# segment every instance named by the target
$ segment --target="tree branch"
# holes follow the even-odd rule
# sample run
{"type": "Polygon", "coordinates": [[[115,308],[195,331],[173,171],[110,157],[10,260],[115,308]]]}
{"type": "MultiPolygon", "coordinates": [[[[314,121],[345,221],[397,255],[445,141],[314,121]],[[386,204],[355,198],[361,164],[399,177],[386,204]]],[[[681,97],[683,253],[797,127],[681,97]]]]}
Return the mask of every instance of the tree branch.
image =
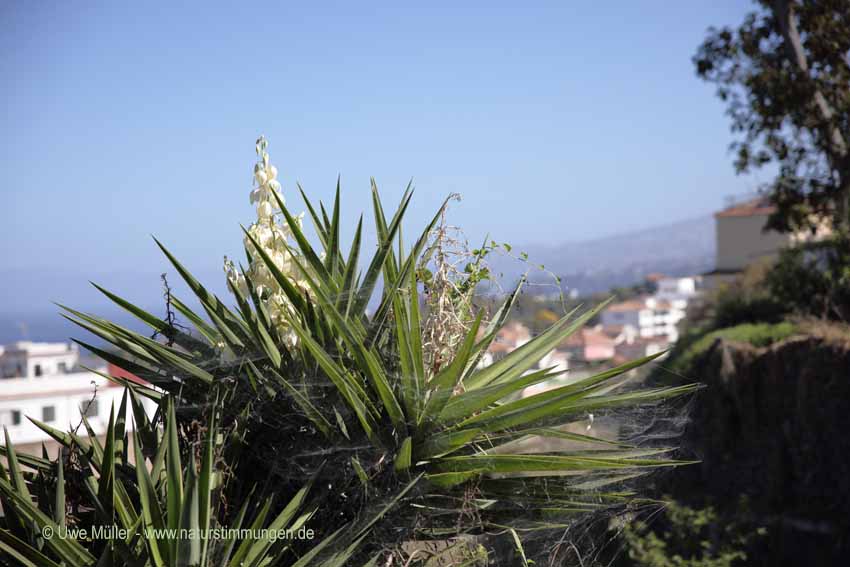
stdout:
{"type": "MultiPolygon", "coordinates": [[[[789,58],[797,67],[802,74],[809,78],[809,68],[805,52],[803,48],[794,13],[794,0],[773,0],[773,13],[780,29],[789,58]]],[[[847,156],[847,146],[843,135],[834,122],[834,112],[823,94],[819,89],[815,88],[814,95],[814,101],[823,119],[822,133],[831,146],[830,151],[833,155],[835,165],[841,163],[847,156]]]]}

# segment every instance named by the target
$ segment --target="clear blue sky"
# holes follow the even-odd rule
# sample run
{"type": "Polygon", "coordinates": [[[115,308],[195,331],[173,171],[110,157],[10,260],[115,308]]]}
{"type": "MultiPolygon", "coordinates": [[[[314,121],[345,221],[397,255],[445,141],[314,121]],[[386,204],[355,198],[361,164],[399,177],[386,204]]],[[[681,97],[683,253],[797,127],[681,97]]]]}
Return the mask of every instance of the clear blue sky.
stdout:
{"type": "MultiPolygon", "coordinates": [[[[411,176],[418,187],[410,220],[421,224],[449,191],[464,195],[451,218],[476,240],[486,232],[516,245],[585,239],[707,214],[721,206],[723,196],[753,190],[757,179],[735,177],[730,163],[728,122],[712,88],[696,79],[690,59],[709,25],[738,24],[752,5],[744,0],[680,2],[645,0],[638,2],[319,2],[261,3],[5,2],[0,7],[0,71],[4,79],[0,120],[0,188],[3,198],[2,270],[18,271],[14,286],[29,287],[20,272],[84,278],[96,273],[158,273],[164,264],[148,235],[156,234],[197,271],[219,274],[221,255],[240,253],[240,223],[249,223],[253,212],[248,202],[255,137],[264,132],[288,196],[298,179],[315,198],[329,199],[339,173],[349,221],[368,206],[369,176],[375,176],[387,199],[395,200],[411,176]]],[[[16,300],[6,298],[0,312],[16,300]]]]}

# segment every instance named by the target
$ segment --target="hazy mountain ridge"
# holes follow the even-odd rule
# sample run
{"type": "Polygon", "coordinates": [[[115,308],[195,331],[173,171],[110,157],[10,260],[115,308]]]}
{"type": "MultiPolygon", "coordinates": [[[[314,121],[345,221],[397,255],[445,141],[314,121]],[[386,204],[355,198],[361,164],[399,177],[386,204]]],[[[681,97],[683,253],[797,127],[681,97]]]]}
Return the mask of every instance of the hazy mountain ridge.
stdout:
{"type": "MultiPolygon", "coordinates": [[[[554,246],[532,245],[513,249],[526,251],[532,264],[544,264],[547,269],[560,276],[566,289],[575,289],[582,295],[640,282],[649,273],[658,272],[670,275],[698,274],[713,269],[715,249],[714,224],[711,215],[651,228],[579,242],[566,243],[554,246]]],[[[114,319],[141,332],[146,330],[89,285],[85,274],[42,269],[38,270],[6,270],[0,273],[8,292],[0,303],[0,344],[22,338],[41,340],[62,340],[69,336],[86,336],[82,331],[59,316],[59,308],[51,304],[52,300],[114,319]]],[[[158,315],[164,311],[161,284],[157,270],[97,274],[92,279],[158,315]]],[[[521,261],[497,255],[493,262],[493,271],[503,274],[504,287],[508,287],[530,266],[521,261]]],[[[221,271],[209,269],[198,271],[197,276],[222,297],[228,297],[221,271]]],[[[531,280],[554,285],[528,288],[529,293],[551,293],[557,291],[552,278],[539,270],[530,270],[531,280]]],[[[190,299],[191,294],[173,270],[169,270],[170,282],[179,296],[190,299]]]]}
{"type": "MultiPolygon", "coordinates": [[[[533,265],[544,265],[546,269],[561,277],[565,287],[576,289],[581,294],[607,290],[611,287],[629,285],[640,282],[648,274],[658,272],[670,275],[687,275],[703,273],[713,268],[715,256],[715,232],[713,216],[707,215],[665,225],[588,240],[554,245],[529,245],[523,248],[533,265]]],[[[493,263],[495,270],[504,274],[504,281],[516,280],[527,266],[521,262],[501,257],[493,263]]],[[[528,273],[532,281],[551,281],[545,274],[536,269],[528,273]]]]}

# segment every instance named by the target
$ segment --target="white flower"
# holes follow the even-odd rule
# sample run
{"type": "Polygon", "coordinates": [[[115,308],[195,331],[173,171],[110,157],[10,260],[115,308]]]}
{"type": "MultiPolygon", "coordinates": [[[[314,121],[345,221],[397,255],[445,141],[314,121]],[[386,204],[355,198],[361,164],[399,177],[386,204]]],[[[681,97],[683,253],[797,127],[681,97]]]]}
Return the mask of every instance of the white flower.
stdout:
{"type": "Polygon", "coordinates": [[[257,209],[257,215],[260,220],[267,220],[273,215],[273,210],[271,204],[267,201],[263,201],[258,204],[257,209]]]}
{"type": "Polygon", "coordinates": [[[248,278],[253,285],[257,294],[265,304],[274,327],[283,342],[291,346],[297,344],[297,336],[289,326],[287,316],[293,309],[288,298],[264,261],[263,256],[267,257],[272,265],[291,281],[293,285],[304,290],[308,289],[308,280],[295,263],[294,253],[288,246],[295,225],[302,229],[304,212],[294,217],[292,226],[285,222],[276,221],[274,216],[278,209],[278,199],[283,202],[277,168],[270,164],[266,140],[261,136],[257,141],[256,148],[259,159],[253,170],[255,187],[250,191],[249,202],[256,205],[257,220],[248,227],[244,242],[251,258],[244,274],[236,268],[233,262],[225,257],[224,268],[229,289],[234,293],[249,294],[248,278]]]}
{"type": "Polygon", "coordinates": [[[227,276],[227,280],[228,286],[232,293],[239,293],[243,296],[247,296],[249,292],[247,281],[243,274],[238,271],[234,263],[225,256],[224,259],[224,270],[227,276]]]}

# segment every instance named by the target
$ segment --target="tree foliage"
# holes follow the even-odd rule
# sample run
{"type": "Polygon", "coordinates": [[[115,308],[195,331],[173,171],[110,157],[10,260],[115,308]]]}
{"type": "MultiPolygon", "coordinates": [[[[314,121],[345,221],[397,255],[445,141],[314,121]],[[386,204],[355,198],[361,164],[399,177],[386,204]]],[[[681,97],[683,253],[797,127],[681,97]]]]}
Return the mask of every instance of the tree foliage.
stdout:
{"type": "Polygon", "coordinates": [[[819,242],[811,243],[782,251],[777,263],[767,275],[766,286],[775,301],[784,306],[790,311],[802,315],[841,321],[850,321],[850,239],[844,236],[819,242]]]}
{"type": "Polygon", "coordinates": [[[786,231],[812,227],[820,219],[829,219],[836,228],[846,229],[850,220],[850,158],[848,147],[850,115],[850,4],[844,0],[757,0],[755,11],[747,15],[739,28],[711,29],[694,58],[697,74],[717,86],[717,94],[726,103],[733,130],[740,137],[732,146],[737,156],[735,166],[740,173],[769,165],[776,166],[777,176],[765,187],[777,209],[769,221],[769,228],[786,231]]]}

